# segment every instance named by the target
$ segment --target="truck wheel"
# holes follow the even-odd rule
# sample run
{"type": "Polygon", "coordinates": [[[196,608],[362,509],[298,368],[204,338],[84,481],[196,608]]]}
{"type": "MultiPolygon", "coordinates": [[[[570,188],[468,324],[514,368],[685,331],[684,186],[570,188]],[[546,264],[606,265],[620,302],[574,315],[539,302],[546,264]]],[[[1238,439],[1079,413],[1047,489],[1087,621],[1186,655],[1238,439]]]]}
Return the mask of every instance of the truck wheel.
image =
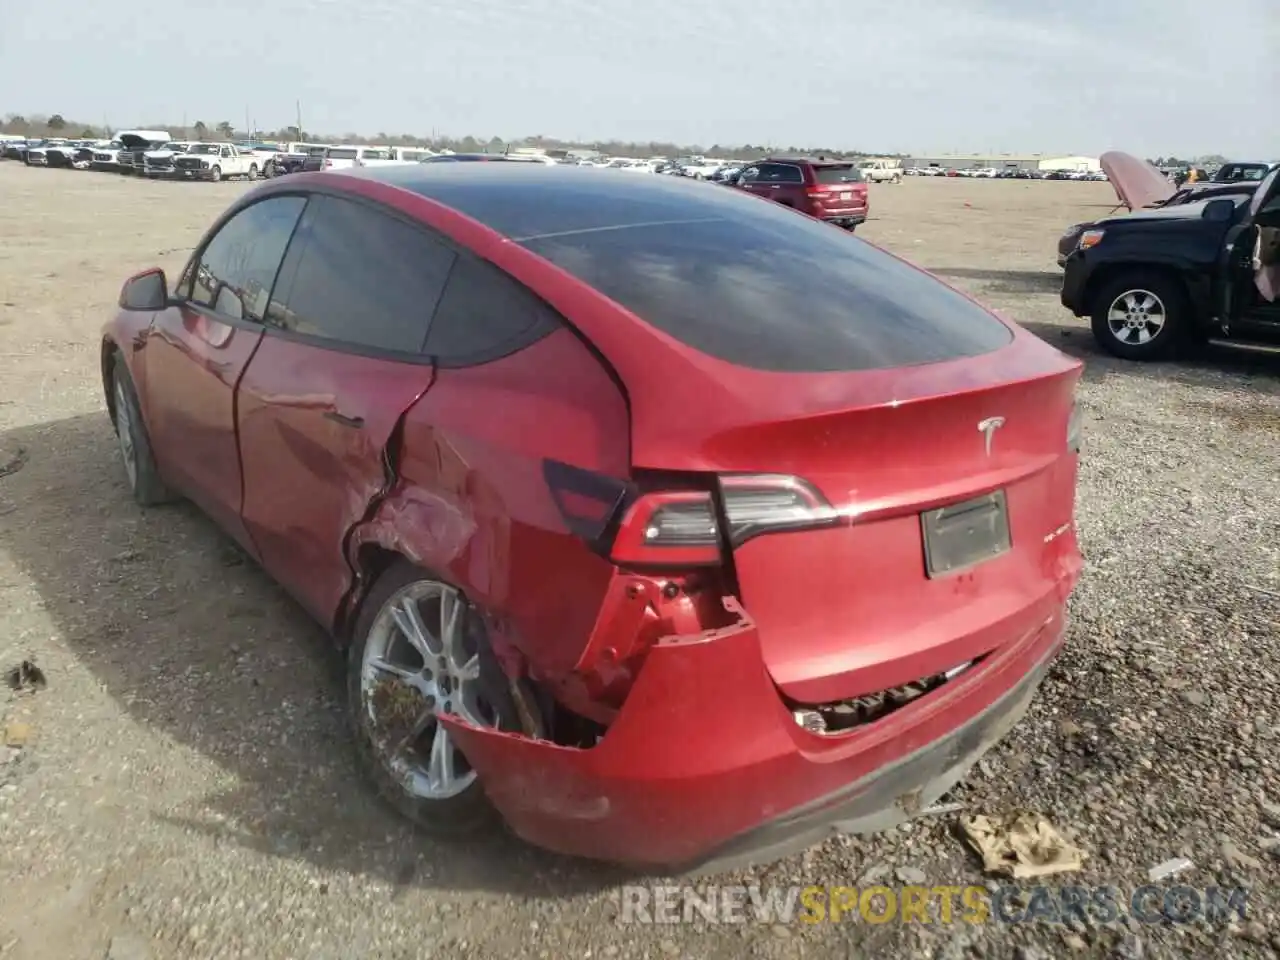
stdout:
{"type": "Polygon", "coordinates": [[[1095,339],[1104,350],[1120,358],[1137,361],[1150,361],[1168,358],[1188,339],[1192,308],[1185,290],[1176,278],[1154,271],[1137,270],[1119,275],[1101,287],[1093,298],[1091,324],[1095,339]]]}
{"type": "Polygon", "coordinates": [[[220,166],[214,165],[210,171],[209,177],[212,182],[217,182],[221,180],[222,176],[222,172],[220,166]]]}
{"type": "Polygon", "coordinates": [[[250,165],[247,175],[247,179],[250,181],[255,181],[258,177],[258,169],[256,163],[250,165]]]}
{"type": "Polygon", "coordinates": [[[271,179],[276,176],[276,168],[275,161],[269,159],[264,166],[262,173],[264,178],[271,179]]]}

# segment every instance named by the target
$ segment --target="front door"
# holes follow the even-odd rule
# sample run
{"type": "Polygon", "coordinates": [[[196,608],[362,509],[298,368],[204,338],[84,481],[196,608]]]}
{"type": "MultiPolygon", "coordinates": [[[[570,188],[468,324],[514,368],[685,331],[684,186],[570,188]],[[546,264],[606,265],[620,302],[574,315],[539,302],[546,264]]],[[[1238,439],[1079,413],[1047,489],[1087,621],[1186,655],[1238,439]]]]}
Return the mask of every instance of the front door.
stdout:
{"type": "Polygon", "coordinates": [[[267,198],[238,212],[212,232],[191,260],[177,286],[174,305],[155,315],[146,341],[144,390],[153,451],[162,474],[170,484],[192,499],[246,548],[252,550],[241,523],[241,471],[235,420],[235,390],[262,338],[262,312],[289,239],[306,201],[301,196],[267,198]]]}
{"type": "Polygon", "coordinates": [[[1258,311],[1271,314],[1280,300],[1280,243],[1277,239],[1280,222],[1280,168],[1261,182],[1251,198],[1246,217],[1228,232],[1221,261],[1221,315],[1227,323],[1257,319],[1251,315],[1258,311]]]}
{"type": "Polygon", "coordinates": [[[330,624],[353,577],[345,552],[346,536],[385,487],[392,468],[390,447],[401,416],[433,384],[434,366],[422,350],[430,321],[455,258],[452,248],[426,230],[374,205],[327,196],[311,198],[286,255],[266,317],[267,331],[240,384],[237,419],[244,464],[244,521],[260,552],[263,565],[319,621],[330,624]]]}

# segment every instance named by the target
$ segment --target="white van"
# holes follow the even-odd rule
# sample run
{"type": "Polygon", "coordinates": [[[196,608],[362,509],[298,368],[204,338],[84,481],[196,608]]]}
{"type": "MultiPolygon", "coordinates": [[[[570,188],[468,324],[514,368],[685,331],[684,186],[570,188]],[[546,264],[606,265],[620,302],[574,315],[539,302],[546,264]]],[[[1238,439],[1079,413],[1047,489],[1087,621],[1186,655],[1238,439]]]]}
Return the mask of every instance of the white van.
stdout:
{"type": "Polygon", "coordinates": [[[343,144],[328,147],[325,151],[323,169],[336,170],[365,166],[381,166],[398,162],[393,159],[391,148],[363,145],[343,144]]]}

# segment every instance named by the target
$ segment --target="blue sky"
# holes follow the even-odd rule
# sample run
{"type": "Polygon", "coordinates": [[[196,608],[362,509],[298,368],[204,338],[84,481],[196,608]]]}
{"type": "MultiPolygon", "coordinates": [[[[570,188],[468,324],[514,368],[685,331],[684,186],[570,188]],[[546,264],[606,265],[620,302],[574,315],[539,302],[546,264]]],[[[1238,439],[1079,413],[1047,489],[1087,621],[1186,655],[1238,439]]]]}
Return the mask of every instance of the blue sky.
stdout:
{"type": "Polygon", "coordinates": [[[122,127],[155,120],[245,124],[246,109],[261,128],[292,124],[295,98],[302,101],[304,127],[324,132],[522,136],[819,146],[921,152],[970,151],[1096,153],[1111,147],[1148,155],[1220,152],[1236,158],[1280,160],[1280,127],[1263,121],[1264,97],[1280,89],[1280,1],[1233,0],[1217,27],[1218,7],[1199,0],[1077,0],[1064,4],[1016,0],[744,0],[723,4],[686,0],[171,0],[156,4],[115,4],[92,0],[0,0],[0,113],[53,113],[122,127]]]}

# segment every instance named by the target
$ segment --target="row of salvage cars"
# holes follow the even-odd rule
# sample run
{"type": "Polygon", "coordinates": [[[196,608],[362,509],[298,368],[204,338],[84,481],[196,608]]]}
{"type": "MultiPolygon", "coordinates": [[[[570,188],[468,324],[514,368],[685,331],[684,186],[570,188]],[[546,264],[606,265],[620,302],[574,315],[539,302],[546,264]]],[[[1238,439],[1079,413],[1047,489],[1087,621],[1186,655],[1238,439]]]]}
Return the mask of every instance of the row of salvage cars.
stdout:
{"type": "Polygon", "coordinates": [[[1123,152],[1109,152],[1099,159],[1120,200],[1115,212],[1101,220],[1073,225],[1058,240],[1058,262],[1065,270],[1060,300],[1074,315],[1089,319],[1095,339],[1102,348],[1124,360],[1163,360],[1207,344],[1280,353],[1280,163],[1227,163],[1209,181],[1177,187],[1149,162],[1123,152]]]}
{"type": "Polygon", "coordinates": [[[159,178],[217,181],[230,178],[259,179],[307,170],[414,163],[436,154],[426,148],[358,145],[329,145],[294,142],[279,145],[271,144],[172,140],[166,130],[132,130],[119,133],[112,140],[74,140],[66,139],[12,140],[3,145],[2,157],[21,161],[30,166],[64,167],[110,171],[159,178]]]}

